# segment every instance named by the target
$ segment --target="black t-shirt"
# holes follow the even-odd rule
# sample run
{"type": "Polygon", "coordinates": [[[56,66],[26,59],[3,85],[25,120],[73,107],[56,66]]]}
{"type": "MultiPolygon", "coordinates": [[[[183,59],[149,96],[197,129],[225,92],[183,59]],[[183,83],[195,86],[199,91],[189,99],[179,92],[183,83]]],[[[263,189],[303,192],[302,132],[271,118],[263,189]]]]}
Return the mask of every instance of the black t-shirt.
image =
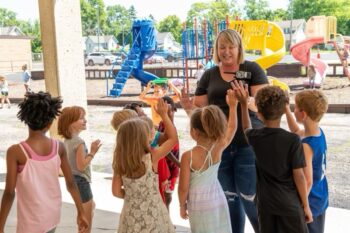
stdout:
{"type": "Polygon", "coordinates": [[[258,208],[264,212],[272,214],[288,216],[295,216],[299,215],[302,207],[300,199],[293,177],[293,169],[296,169],[305,167],[305,159],[301,141],[298,135],[289,132],[281,128],[267,128],[265,127],[260,129],[251,129],[246,132],[249,143],[251,144],[254,150],[256,158],[257,182],[257,202],[258,208]]]}
{"type": "MultiPolygon", "coordinates": [[[[220,71],[218,65],[208,70],[206,70],[199,82],[195,94],[196,96],[207,95],[209,105],[213,104],[221,108],[228,118],[229,108],[226,102],[226,96],[227,90],[231,88],[230,82],[225,81],[221,76],[220,71]]],[[[268,84],[268,81],[264,71],[262,69],[257,63],[249,61],[245,61],[242,65],[241,63],[239,70],[242,71],[251,72],[251,79],[247,81],[248,87],[256,85],[268,84]]],[[[241,122],[240,106],[239,104],[237,111],[238,120],[238,124],[237,131],[233,139],[233,143],[239,146],[244,146],[248,145],[244,135],[241,122]]],[[[260,128],[263,126],[261,122],[257,117],[256,114],[250,111],[250,116],[253,128],[260,128]]]]}

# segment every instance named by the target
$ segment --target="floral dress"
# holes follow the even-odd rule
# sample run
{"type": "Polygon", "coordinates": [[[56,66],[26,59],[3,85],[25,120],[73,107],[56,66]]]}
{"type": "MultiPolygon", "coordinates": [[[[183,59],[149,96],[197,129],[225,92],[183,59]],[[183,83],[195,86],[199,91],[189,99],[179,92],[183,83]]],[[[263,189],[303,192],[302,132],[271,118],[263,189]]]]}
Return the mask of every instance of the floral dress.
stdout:
{"type": "Polygon", "coordinates": [[[144,162],[146,166],[146,173],[141,177],[136,179],[124,177],[122,179],[125,192],[124,203],[119,222],[118,233],[175,233],[174,227],[170,219],[169,214],[161,198],[158,188],[158,175],[153,172],[150,153],[144,156],[144,162]]]}

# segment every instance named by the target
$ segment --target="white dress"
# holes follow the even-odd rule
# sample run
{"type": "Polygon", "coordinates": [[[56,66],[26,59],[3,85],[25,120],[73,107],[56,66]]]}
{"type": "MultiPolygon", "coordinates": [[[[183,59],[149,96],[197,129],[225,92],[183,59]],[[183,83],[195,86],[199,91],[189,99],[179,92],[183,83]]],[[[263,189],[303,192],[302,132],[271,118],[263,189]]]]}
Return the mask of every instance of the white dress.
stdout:
{"type": "Polygon", "coordinates": [[[192,168],[192,150],[191,152],[191,159],[190,166],[191,170],[190,179],[190,187],[188,201],[187,200],[189,219],[192,233],[232,233],[229,211],[227,201],[225,195],[217,177],[220,162],[213,164],[212,162],[211,151],[209,151],[203,165],[208,161],[210,166],[205,170],[201,169],[197,171],[192,168]]]}
{"type": "Polygon", "coordinates": [[[124,203],[119,222],[118,233],[175,233],[174,227],[170,219],[169,214],[164,203],[163,202],[158,189],[158,174],[153,172],[150,153],[144,156],[144,162],[146,166],[146,173],[141,177],[136,179],[124,177],[122,177],[123,184],[125,191],[124,203]]]}

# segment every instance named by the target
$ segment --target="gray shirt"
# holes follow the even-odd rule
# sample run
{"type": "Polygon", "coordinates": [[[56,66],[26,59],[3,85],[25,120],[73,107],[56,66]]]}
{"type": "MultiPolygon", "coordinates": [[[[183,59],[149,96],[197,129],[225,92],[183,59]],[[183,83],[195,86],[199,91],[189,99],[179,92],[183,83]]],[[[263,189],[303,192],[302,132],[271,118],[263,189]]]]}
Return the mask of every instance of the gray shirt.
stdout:
{"type": "Polygon", "coordinates": [[[66,139],[64,142],[67,151],[69,163],[71,168],[72,172],[73,175],[77,175],[83,177],[89,182],[91,183],[91,165],[88,165],[83,172],[78,170],[76,160],[76,155],[77,149],[79,145],[83,144],[85,152],[85,157],[87,156],[88,152],[86,145],[83,139],[82,139],[78,136],[74,136],[70,139],[66,139]]]}

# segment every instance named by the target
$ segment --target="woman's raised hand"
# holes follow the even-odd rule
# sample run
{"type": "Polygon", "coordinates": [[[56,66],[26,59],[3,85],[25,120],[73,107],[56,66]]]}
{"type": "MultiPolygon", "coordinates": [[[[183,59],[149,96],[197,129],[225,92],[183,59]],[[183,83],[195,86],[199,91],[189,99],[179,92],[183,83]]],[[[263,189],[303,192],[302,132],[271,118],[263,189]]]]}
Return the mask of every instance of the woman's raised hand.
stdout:
{"type": "Polygon", "coordinates": [[[187,90],[188,89],[184,88],[181,90],[181,94],[180,103],[181,105],[184,110],[191,110],[193,107],[193,99],[188,95],[187,90]]]}

